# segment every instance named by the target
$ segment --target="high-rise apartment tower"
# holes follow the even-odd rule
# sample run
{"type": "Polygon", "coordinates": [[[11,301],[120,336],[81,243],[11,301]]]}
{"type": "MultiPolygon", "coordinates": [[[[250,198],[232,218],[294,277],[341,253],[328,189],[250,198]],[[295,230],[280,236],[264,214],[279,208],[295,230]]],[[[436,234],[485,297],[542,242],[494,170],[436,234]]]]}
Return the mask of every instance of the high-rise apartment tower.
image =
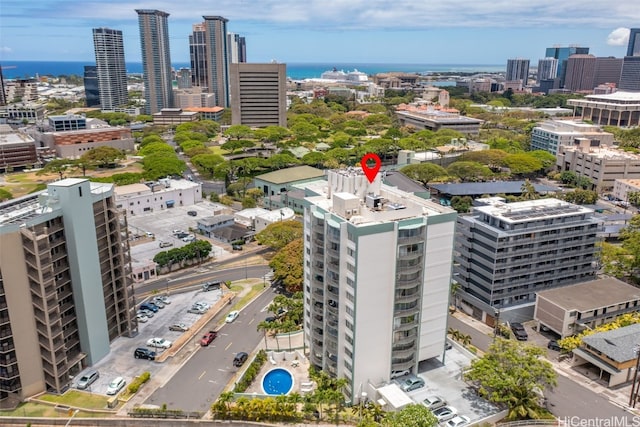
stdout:
{"type": "Polygon", "coordinates": [[[227,40],[227,24],[228,20],[219,16],[203,16],[204,20],[207,72],[207,86],[209,92],[213,92],[216,96],[216,104],[221,107],[225,108],[229,107],[229,66],[227,40]]]}
{"type": "Polygon", "coordinates": [[[132,285],[126,219],[117,208],[112,184],[92,183],[85,179],[72,178],[50,183],[45,191],[0,203],[0,322],[2,326],[0,337],[0,399],[6,404],[13,404],[35,394],[50,390],[60,393],[70,386],[70,378],[85,367],[94,364],[109,353],[111,341],[120,336],[133,336],[137,334],[136,312],[132,285]]]}
{"type": "Polygon", "coordinates": [[[328,172],[328,182],[306,189],[307,193],[317,195],[305,198],[304,223],[304,334],[311,364],[333,376],[347,379],[346,395],[348,402],[359,402],[364,391],[374,397],[372,386],[389,380],[393,373],[416,372],[420,361],[440,356],[444,352],[451,273],[451,263],[456,213],[452,210],[416,196],[382,184],[380,173],[371,184],[358,167],[328,172]]]}
{"type": "Polygon", "coordinates": [[[507,69],[505,77],[505,81],[522,81],[522,86],[526,86],[528,79],[530,60],[526,59],[509,59],[507,62],[507,69]]]}
{"type": "Polygon", "coordinates": [[[168,26],[168,13],[159,10],[137,9],[139,24],[144,80],[146,107],[147,114],[153,114],[164,108],[169,108],[173,106],[172,78],[168,26]]]}
{"type": "Polygon", "coordinates": [[[244,63],[230,63],[232,111],[232,124],[241,124],[253,127],[280,126],[287,127],[286,106],[286,64],[270,63],[266,64],[244,63]]]}
{"type": "Polygon", "coordinates": [[[127,80],[122,31],[105,28],[94,28],[93,35],[97,76],[101,109],[104,110],[112,110],[128,103],[127,80]]]}

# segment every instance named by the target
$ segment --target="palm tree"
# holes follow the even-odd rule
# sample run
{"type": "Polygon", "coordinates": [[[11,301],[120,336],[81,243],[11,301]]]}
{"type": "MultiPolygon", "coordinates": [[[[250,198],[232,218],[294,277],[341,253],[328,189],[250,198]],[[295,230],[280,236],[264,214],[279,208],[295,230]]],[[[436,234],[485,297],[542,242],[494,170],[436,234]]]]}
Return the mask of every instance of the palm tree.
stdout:
{"type": "Polygon", "coordinates": [[[222,392],[218,399],[216,403],[220,403],[222,409],[224,408],[225,412],[223,415],[227,418],[230,416],[231,412],[231,403],[234,399],[236,394],[232,391],[222,392]]]}
{"type": "Polygon", "coordinates": [[[450,289],[450,294],[454,301],[453,302],[453,312],[455,313],[457,309],[457,297],[458,297],[457,293],[460,289],[461,287],[459,283],[457,282],[451,282],[450,289]]]}
{"type": "Polygon", "coordinates": [[[534,200],[538,198],[538,194],[535,188],[535,186],[531,183],[529,179],[526,179],[524,183],[522,184],[521,189],[521,199],[524,200],[534,200]]]}

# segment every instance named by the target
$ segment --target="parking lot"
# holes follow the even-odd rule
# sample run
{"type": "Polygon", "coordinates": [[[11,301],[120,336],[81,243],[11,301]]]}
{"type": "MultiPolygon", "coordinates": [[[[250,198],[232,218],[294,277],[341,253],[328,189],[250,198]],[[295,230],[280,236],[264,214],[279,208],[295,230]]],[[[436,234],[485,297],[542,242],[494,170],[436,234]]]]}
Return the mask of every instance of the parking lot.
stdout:
{"type": "Polygon", "coordinates": [[[419,375],[425,382],[425,386],[407,393],[416,403],[420,403],[429,396],[438,396],[444,399],[448,405],[456,409],[457,414],[469,417],[472,424],[499,412],[499,409],[487,401],[479,397],[462,379],[462,370],[470,365],[471,359],[464,351],[459,351],[458,345],[454,343],[452,349],[446,351],[444,365],[441,358],[432,358],[419,364],[419,375]]]}
{"type": "Polygon", "coordinates": [[[159,252],[188,244],[175,236],[172,230],[181,230],[200,239],[208,240],[213,246],[211,255],[219,260],[231,256],[231,247],[193,232],[197,229],[197,219],[213,215],[213,204],[205,201],[191,206],[180,206],[160,211],[146,213],[142,215],[127,215],[130,236],[136,235],[141,237],[130,242],[132,258],[137,261],[150,260],[159,252]],[[173,246],[160,247],[161,242],[171,243],[173,246]],[[187,215],[189,211],[197,212],[196,216],[187,215]],[[146,237],[147,233],[151,233],[153,238],[146,237]],[[193,231],[189,231],[190,227],[193,231]]]}
{"type": "MultiPolygon", "coordinates": [[[[171,303],[160,309],[145,323],[139,323],[139,335],[133,338],[119,337],[111,343],[111,352],[103,359],[96,363],[91,368],[99,371],[100,377],[86,390],[92,393],[106,394],[107,386],[115,377],[122,376],[129,385],[133,378],[148,370],[153,377],[164,374],[168,376],[171,369],[168,362],[160,363],[134,358],[133,354],[135,349],[139,347],[149,348],[159,355],[165,350],[147,347],[147,340],[156,337],[162,338],[174,342],[183,334],[189,334],[199,337],[200,333],[191,329],[187,332],[169,331],[169,325],[176,323],[183,323],[190,328],[202,315],[189,313],[186,311],[197,301],[205,302],[211,306],[221,298],[221,290],[204,292],[200,289],[168,296],[171,303]]],[[[74,378],[73,387],[82,375],[83,371],[74,378]]],[[[143,302],[139,300],[138,305],[143,302]]]]}

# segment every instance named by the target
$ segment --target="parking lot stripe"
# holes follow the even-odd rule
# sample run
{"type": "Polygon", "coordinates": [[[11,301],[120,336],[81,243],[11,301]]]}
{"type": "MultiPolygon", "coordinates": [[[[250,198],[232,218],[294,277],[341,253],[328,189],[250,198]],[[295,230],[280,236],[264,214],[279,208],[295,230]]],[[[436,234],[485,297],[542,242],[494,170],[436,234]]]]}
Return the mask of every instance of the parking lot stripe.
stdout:
{"type": "Polygon", "coordinates": [[[255,319],[256,318],[252,318],[250,322],[249,321],[248,325],[252,325],[251,324],[255,319]]]}
{"type": "Polygon", "coordinates": [[[202,379],[202,377],[206,374],[206,370],[204,371],[203,372],[199,377],[198,380],[202,379]]]}
{"type": "Polygon", "coordinates": [[[229,349],[232,344],[233,343],[229,343],[225,349],[225,351],[229,349]]]}

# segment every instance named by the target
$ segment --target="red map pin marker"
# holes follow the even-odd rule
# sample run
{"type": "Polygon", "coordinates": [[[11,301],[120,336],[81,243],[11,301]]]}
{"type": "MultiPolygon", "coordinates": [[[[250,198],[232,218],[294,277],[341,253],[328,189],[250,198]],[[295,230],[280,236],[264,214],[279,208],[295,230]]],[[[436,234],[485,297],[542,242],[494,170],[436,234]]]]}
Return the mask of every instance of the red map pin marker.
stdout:
{"type": "Polygon", "coordinates": [[[368,153],[362,157],[361,162],[361,166],[364,172],[370,183],[372,183],[376,177],[380,169],[381,165],[381,161],[378,155],[372,153],[368,153]],[[373,167],[369,167],[367,161],[372,160],[376,163],[373,167]]]}

